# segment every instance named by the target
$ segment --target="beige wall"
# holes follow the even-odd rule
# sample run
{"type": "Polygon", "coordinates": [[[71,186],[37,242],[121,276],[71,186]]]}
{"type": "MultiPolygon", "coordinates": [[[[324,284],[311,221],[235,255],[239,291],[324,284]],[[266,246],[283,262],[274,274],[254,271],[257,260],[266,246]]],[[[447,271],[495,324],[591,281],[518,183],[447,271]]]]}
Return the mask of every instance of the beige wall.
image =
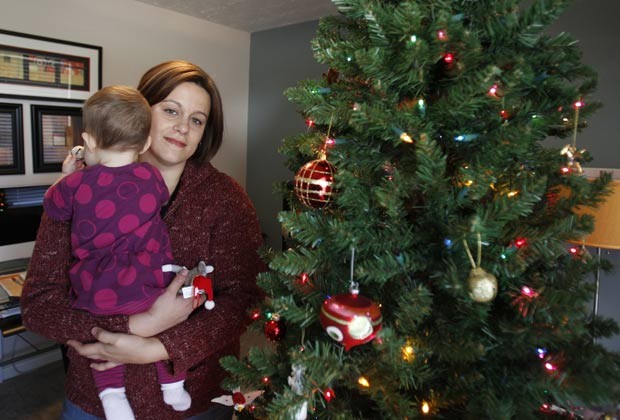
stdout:
{"type": "MultiPolygon", "coordinates": [[[[250,34],[135,1],[123,0],[0,0],[0,25],[1,29],[99,46],[103,47],[102,74],[102,85],[115,84],[136,85],[143,72],[158,62],[173,59],[185,59],[200,65],[213,76],[220,90],[224,102],[225,130],[224,144],[213,161],[216,166],[236,179],[241,185],[245,186],[247,142],[247,122],[250,46],[250,34]]],[[[24,121],[26,175],[10,175],[0,176],[0,187],[38,185],[54,182],[58,174],[33,174],[29,120],[24,121]]],[[[30,248],[17,251],[0,246],[0,261],[28,256],[30,248]]]]}

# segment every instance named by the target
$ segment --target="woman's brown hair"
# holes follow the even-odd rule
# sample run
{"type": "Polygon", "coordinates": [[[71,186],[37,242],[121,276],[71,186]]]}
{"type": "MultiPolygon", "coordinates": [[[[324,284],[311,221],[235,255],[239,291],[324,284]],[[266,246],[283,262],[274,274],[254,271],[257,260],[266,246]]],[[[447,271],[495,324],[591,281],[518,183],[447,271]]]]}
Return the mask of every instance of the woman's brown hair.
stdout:
{"type": "Polygon", "coordinates": [[[186,82],[194,83],[204,88],[210,97],[211,106],[202,139],[197,149],[190,159],[203,163],[209,161],[217,152],[222,143],[223,131],[223,112],[221,98],[214,81],[204,70],[192,63],[180,60],[162,62],[148,70],[142,77],[137,88],[152,106],[162,101],[179,85],[186,82]]]}

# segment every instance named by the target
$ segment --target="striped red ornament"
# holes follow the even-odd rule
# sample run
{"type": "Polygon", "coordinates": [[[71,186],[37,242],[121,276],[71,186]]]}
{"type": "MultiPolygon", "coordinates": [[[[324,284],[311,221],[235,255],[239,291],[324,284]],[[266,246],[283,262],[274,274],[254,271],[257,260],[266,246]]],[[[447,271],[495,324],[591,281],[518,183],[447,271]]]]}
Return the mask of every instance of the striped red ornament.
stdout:
{"type": "Polygon", "coordinates": [[[323,208],[329,205],[333,198],[333,185],[335,170],[334,166],[324,158],[322,158],[309,162],[300,168],[295,176],[295,192],[299,200],[305,205],[312,208],[317,209],[323,208]]]}

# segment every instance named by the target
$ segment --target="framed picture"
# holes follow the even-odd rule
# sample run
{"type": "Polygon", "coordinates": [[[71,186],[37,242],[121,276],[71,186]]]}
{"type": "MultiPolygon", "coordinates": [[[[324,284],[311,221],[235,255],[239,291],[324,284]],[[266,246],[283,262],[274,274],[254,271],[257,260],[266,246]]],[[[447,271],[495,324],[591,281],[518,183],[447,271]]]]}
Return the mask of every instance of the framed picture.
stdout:
{"type": "Polygon", "coordinates": [[[83,131],[81,107],[41,105],[31,105],[33,153],[33,169],[34,173],[47,172],[61,172],[62,163],[71,149],[77,145],[84,145],[81,135],[83,131]]]}
{"type": "Polygon", "coordinates": [[[74,101],[82,102],[101,87],[101,72],[102,48],[96,46],[0,30],[0,95],[19,97],[52,98],[59,100],[74,101]]]}
{"type": "Polygon", "coordinates": [[[22,105],[13,103],[0,103],[0,175],[9,174],[24,174],[24,159],[23,142],[22,119],[22,105]]]}

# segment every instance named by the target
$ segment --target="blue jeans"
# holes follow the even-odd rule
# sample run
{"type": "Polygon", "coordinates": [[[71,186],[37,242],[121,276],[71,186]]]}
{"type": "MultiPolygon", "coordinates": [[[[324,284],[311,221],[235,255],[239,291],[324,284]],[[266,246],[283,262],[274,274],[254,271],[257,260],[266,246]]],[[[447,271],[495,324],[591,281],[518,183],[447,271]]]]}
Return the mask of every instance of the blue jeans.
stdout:
{"type": "MultiPolygon", "coordinates": [[[[64,399],[63,408],[60,416],[60,420],[104,420],[104,419],[94,416],[84,411],[67,399],[64,399]]],[[[233,409],[234,408],[222,405],[215,405],[206,412],[192,417],[186,420],[231,420],[233,413],[233,409]]]]}

